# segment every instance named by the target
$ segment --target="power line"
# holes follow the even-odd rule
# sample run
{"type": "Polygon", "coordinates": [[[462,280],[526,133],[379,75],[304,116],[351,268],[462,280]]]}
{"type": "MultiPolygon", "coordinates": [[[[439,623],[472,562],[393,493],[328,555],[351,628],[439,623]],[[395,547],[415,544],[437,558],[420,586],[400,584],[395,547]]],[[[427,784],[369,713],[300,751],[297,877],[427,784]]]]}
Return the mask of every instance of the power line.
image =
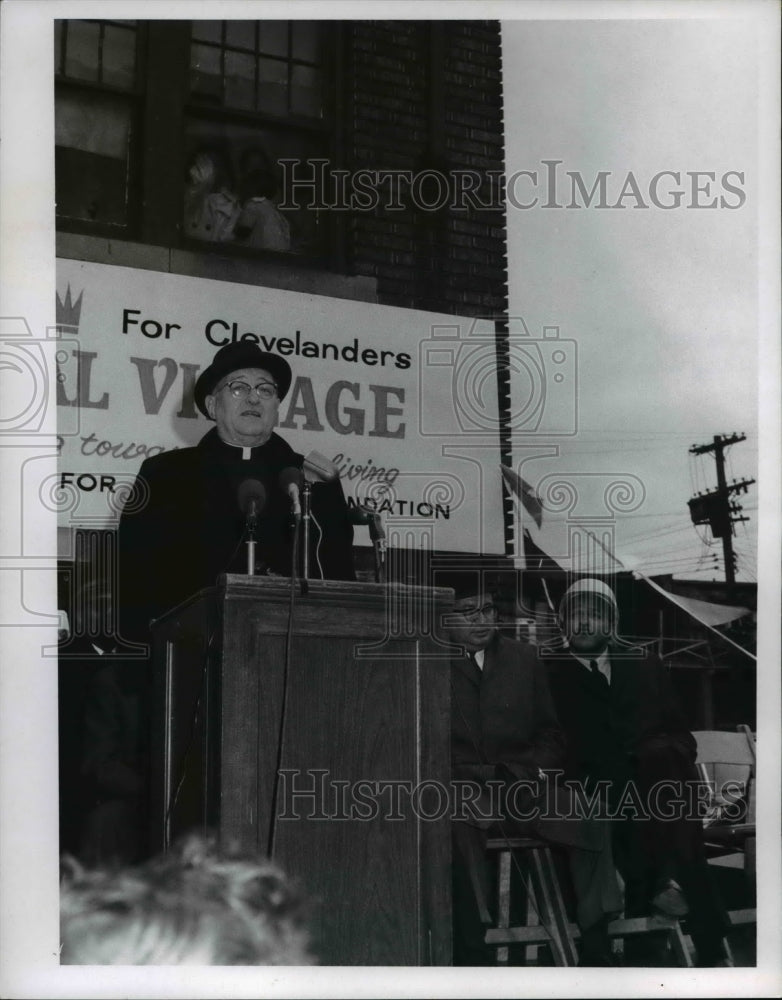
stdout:
{"type": "Polygon", "coordinates": [[[682,532],[689,532],[692,525],[685,525],[680,527],[661,527],[660,529],[650,532],[645,532],[638,535],[626,537],[623,542],[631,542],[663,537],[670,534],[674,534],[682,532]]]}
{"type": "Polygon", "coordinates": [[[626,519],[635,518],[664,517],[674,517],[681,518],[681,511],[665,511],[667,512],[653,513],[627,514],[621,514],[619,518],[623,521],[626,519]]]}
{"type": "Polygon", "coordinates": [[[700,563],[684,561],[676,562],[668,562],[662,561],[658,563],[656,562],[643,563],[642,568],[643,572],[647,575],[654,573],[659,573],[668,572],[673,573],[694,572],[719,572],[719,566],[701,565],[700,563]]]}
{"type": "Polygon", "coordinates": [[[667,562],[669,563],[682,561],[693,562],[698,560],[715,562],[719,561],[716,553],[712,553],[705,557],[696,553],[688,553],[677,556],[667,556],[661,553],[651,553],[644,561],[648,563],[657,562],[667,562]]]}
{"type": "Polygon", "coordinates": [[[733,497],[745,491],[756,481],[746,479],[728,484],[725,475],[725,455],[730,446],[746,440],[746,435],[734,433],[730,435],[714,435],[711,444],[693,445],[688,452],[698,457],[713,451],[716,465],[717,487],[704,493],[699,493],[688,501],[691,518],[693,525],[709,525],[714,538],[722,539],[725,578],[729,596],[732,592],[735,581],[735,567],[732,540],[735,533],[735,523],[748,520],[742,514],[742,507],[733,497]]]}
{"type": "MultiPolygon", "coordinates": [[[[623,429],[619,432],[615,424],[610,427],[603,428],[597,427],[579,427],[578,433],[587,435],[602,434],[619,439],[635,435],[645,438],[665,437],[670,438],[683,438],[690,441],[698,437],[709,437],[713,432],[709,427],[695,428],[690,428],[686,430],[657,430],[649,428],[641,430],[623,429]]],[[[756,440],[759,436],[755,430],[745,434],[749,440],[756,440]]]]}
{"type": "Polygon", "coordinates": [[[678,553],[683,557],[699,558],[705,555],[709,556],[713,553],[704,554],[700,549],[695,549],[682,553],[682,546],[674,546],[669,548],[655,548],[651,551],[647,553],[636,553],[638,558],[664,556],[671,554],[678,553]]]}
{"type": "Polygon", "coordinates": [[[757,567],[757,559],[750,556],[737,548],[735,550],[739,566],[748,575],[752,578],[754,582],[757,582],[755,571],[757,567]]]}

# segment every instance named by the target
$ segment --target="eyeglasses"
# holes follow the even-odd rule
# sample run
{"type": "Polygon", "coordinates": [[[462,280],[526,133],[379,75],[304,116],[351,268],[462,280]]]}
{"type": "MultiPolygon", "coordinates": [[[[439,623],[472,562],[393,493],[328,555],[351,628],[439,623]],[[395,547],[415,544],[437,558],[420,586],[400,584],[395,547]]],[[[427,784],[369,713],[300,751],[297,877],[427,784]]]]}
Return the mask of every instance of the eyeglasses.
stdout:
{"type": "Polygon", "coordinates": [[[468,621],[472,622],[476,621],[480,618],[493,618],[496,614],[496,606],[492,603],[487,603],[480,607],[472,608],[453,609],[453,613],[468,621]]]}
{"type": "Polygon", "coordinates": [[[252,386],[241,380],[235,380],[228,383],[220,388],[227,388],[231,394],[236,399],[246,399],[252,392],[256,392],[262,399],[271,400],[277,393],[278,388],[275,383],[267,382],[262,382],[252,386]]]}

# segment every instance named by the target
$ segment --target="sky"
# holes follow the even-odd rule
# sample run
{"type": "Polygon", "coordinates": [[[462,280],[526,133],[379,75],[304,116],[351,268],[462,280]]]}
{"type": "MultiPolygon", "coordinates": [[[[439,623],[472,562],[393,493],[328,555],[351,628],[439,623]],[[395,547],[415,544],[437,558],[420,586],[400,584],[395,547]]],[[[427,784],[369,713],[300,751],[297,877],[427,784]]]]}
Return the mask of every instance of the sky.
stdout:
{"type": "MultiPolygon", "coordinates": [[[[697,491],[716,486],[714,455],[689,456],[690,445],[709,443],[715,434],[746,434],[746,441],[727,450],[727,479],[756,479],[758,466],[758,131],[757,54],[753,23],[736,20],[504,20],[502,27],[507,177],[522,171],[538,171],[537,185],[527,176],[516,181],[516,202],[522,205],[539,198],[532,208],[508,206],[510,315],[523,317],[533,337],[545,325],[559,326],[561,338],[576,341],[578,367],[578,431],[560,443],[560,455],[526,465],[527,479],[557,472],[625,473],[641,479],[646,497],[637,510],[617,518],[617,552],[631,569],[705,579],[723,579],[722,546],[705,527],[692,526],[686,501],[697,491]],[[615,205],[630,172],[647,207],[641,209],[631,186],[621,208],[567,207],[573,199],[567,172],[578,173],[588,192],[601,171],[608,171],[605,203],[615,205]],[[674,187],[685,192],[677,209],[656,208],[649,194],[652,177],[663,171],[679,172],[681,184],[666,175],[658,181],[658,202],[671,205],[674,187]],[[557,208],[543,208],[552,161],[557,159],[557,208]],[[704,192],[693,196],[690,172],[714,172],[715,182],[699,179],[704,192]],[[717,199],[716,208],[695,208],[692,202],[708,203],[717,199]]],[[[753,486],[739,499],[750,522],[736,525],[737,580],[756,579],[757,493],[753,486]]]]}

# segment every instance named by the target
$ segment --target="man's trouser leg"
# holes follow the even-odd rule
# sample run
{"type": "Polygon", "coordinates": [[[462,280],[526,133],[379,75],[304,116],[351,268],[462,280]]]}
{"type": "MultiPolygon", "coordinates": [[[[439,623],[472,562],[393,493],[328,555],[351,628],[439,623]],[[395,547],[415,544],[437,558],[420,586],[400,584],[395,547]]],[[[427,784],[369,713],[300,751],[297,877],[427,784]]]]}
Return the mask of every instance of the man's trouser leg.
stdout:
{"type": "Polygon", "coordinates": [[[478,892],[492,907],[496,892],[496,872],[485,852],[486,835],[483,831],[464,822],[453,822],[452,827],[453,965],[474,966],[494,965],[494,950],[483,943],[487,925],[482,920],[478,904],[478,892]]]}

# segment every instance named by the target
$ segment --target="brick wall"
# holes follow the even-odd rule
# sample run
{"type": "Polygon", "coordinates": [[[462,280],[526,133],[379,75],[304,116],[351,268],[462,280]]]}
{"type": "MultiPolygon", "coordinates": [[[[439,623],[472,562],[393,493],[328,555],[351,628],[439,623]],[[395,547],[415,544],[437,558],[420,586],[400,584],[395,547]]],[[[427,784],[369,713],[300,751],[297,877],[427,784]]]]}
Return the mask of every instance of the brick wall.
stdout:
{"type": "MultiPolygon", "coordinates": [[[[473,200],[491,202],[486,171],[504,171],[500,33],[499,23],[478,21],[416,22],[354,22],[348,25],[349,91],[347,98],[346,160],[350,170],[436,170],[455,184],[451,171],[478,171],[482,183],[473,200]]],[[[380,185],[380,205],[371,212],[353,212],[348,223],[348,265],[354,273],[377,278],[379,301],[384,304],[464,315],[501,315],[507,310],[507,263],[504,207],[482,208],[465,197],[461,208],[450,195],[447,206],[430,212],[415,207],[409,185],[401,184],[400,197],[404,210],[389,209],[390,183],[380,185]]],[[[421,190],[429,205],[439,201],[436,179],[421,190]]]]}

